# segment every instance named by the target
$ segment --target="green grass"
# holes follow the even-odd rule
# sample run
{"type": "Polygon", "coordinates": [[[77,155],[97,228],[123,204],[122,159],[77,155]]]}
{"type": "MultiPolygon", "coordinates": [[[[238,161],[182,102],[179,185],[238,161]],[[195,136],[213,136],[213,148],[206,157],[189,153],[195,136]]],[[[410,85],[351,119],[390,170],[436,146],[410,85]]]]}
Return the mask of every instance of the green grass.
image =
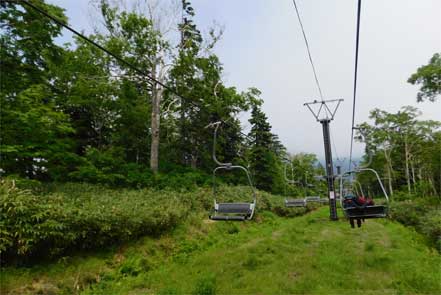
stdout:
{"type": "Polygon", "coordinates": [[[122,247],[95,255],[62,259],[56,263],[28,268],[7,268],[3,270],[2,290],[14,294],[35,294],[38,290],[43,294],[141,294],[295,294],[439,294],[441,290],[441,257],[436,250],[428,248],[420,234],[395,222],[387,220],[369,220],[359,229],[351,229],[346,221],[332,222],[328,220],[328,209],[324,207],[310,214],[294,218],[280,218],[268,212],[261,213],[255,221],[245,223],[213,222],[204,219],[205,215],[194,215],[172,232],[157,238],[147,237],[122,247]]]}

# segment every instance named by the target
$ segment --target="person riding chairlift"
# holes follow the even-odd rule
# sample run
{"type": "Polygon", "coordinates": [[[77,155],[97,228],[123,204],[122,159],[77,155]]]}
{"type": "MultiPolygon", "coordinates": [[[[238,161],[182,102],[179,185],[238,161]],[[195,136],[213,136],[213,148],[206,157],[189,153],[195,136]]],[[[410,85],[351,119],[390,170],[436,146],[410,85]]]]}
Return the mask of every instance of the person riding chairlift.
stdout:
{"type": "MultiPolygon", "coordinates": [[[[373,206],[374,202],[372,198],[363,196],[364,195],[356,196],[350,193],[345,196],[343,203],[344,208],[348,208],[352,207],[361,208],[368,206],[373,206]]],[[[357,227],[361,227],[362,222],[365,219],[357,218],[357,227]]],[[[355,228],[354,221],[351,217],[350,222],[352,228],[355,228]]]]}

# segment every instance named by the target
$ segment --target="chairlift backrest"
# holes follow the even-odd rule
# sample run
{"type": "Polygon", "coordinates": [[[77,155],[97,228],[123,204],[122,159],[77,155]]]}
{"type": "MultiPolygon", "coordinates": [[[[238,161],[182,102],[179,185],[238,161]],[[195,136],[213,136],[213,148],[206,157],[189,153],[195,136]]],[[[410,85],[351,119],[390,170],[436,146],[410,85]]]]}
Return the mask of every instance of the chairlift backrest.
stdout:
{"type": "MultiPolygon", "coordinates": [[[[380,178],[378,174],[374,169],[370,168],[357,168],[357,169],[343,173],[341,177],[340,178],[340,193],[342,197],[340,199],[340,203],[342,208],[343,208],[343,204],[344,198],[343,189],[344,185],[343,181],[345,177],[354,175],[355,174],[363,172],[372,172],[375,176],[384,196],[386,200],[387,206],[389,205],[389,197],[380,178]]],[[[351,182],[355,181],[352,178],[351,182]]],[[[360,187],[361,189],[361,184],[360,187]]]]}

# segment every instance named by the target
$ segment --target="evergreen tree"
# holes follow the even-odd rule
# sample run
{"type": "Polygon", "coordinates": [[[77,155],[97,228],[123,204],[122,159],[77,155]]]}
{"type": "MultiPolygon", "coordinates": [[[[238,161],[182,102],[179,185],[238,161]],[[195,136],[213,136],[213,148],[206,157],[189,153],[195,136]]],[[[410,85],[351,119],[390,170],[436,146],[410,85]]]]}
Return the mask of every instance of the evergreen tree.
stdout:
{"type": "MultiPolygon", "coordinates": [[[[283,182],[282,167],[280,159],[275,152],[275,147],[280,150],[280,142],[274,142],[274,136],[271,132],[271,127],[265,114],[261,109],[261,102],[253,105],[249,121],[252,126],[250,133],[249,132],[251,150],[250,153],[250,161],[256,187],[263,190],[277,193],[282,191],[284,186],[283,182]]],[[[260,93],[257,89],[253,89],[251,93],[257,97],[260,93]]]]}

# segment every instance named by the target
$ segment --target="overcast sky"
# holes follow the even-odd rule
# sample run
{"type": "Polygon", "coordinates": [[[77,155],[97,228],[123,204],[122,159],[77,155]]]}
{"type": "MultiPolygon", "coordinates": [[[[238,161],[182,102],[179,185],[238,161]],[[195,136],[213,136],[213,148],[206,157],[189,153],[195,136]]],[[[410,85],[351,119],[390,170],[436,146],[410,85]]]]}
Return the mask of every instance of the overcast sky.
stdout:
{"type": "MultiPolygon", "coordinates": [[[[196,12],[195,21],[201,30],[205,32],[214,20],[225,27],[224,36],[215,49],[225,69],[224,82],[229,86],[235,86],[240,90],[245,90],[249,87],[256,87],[261,90],[265,102],[263,107],[273,128],[290,152],[312,152],[323,158],[323,144],[321,127],[302,103],[319,98],[292,0],[192,0],[196,12]]],[[[441,0],[365,0],[362,7],[360,41],[358,94],[356,107],[356,123],[367,121],[370,109],[377,108],[395,112],[405,105],[417,106],[423,113],[423,119],[441,120],[441,100],[435,103],[416,103],[416,94],[419,88],[406,83],[408,77],[420,66],[427,63],[434,52],[441,52],[441,0]]],[[[349,153],[356,21],[357,0],[297,0],[325,99],[345,99],[331,125],[337,153],[340,158],[347,157],[349,153]]],[[[91,32],[91,24],[96,20],[92,16],[96,13],[86,0],[69,1],[51,0],[49,2],[65,8],[71,25],[86,32],[91,32]]],[[[363,146],[358,144],[354,147],[356,156],[362,153],[363,146]]],[[[62,41],[70,39],[67,34],[62,41]]]]}

